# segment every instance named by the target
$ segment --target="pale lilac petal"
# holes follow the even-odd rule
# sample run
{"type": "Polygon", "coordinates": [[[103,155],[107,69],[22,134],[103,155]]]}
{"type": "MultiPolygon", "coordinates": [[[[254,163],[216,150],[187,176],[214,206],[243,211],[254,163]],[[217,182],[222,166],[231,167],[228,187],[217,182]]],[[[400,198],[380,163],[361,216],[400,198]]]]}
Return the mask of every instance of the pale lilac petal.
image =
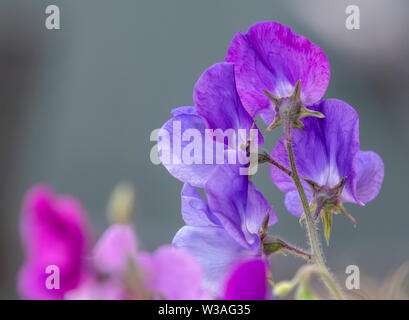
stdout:
{"type": "Polygon", "coordinates": [[[172,176],[184,182],[187,182],[196,187],[203,187],[214,168],[215,161],[213,156],[206,160],[206,143],[208,146],[209,150],[213,151],[213,155],[215,155],[213,141],[205,138],[205,133],[206,125],[203,119],[199,116],[185,109],[180,110],[176,109],[174,117],[164,124],[159,133],[158,142],[158,147],[159,157],[162,163],[172,176]]]}
{"type": "Polygon", "coordinates": [[[77,200],[69,196],[60,196],[55,194],[51,188],[43,185],[37,185],[31,189],[24,198],[20,226],[21,234],[25,256],[25,263],[20,271],[18,278],[18,289],[20,296],[26,299],[61,299],[65,292],[78,286],[87,267],[85,260],[91,245],[91,229],[85,211],[77,200]],[[58,266],[60,278],[60,290],[50,290],[46,288],[46,279],[51,275],[46,273],[47,266],[58,266]]]}
{"type": "Polygon", "coordinates": [[[181,192],[182,206],[182,215],[183,219],[187,225],[192,226],[198,226],[219,225],[220,223],[210,210],[207,203],[200,193],[192,186],[187,183],[185,183],[181,192]]]}
{"type": "Polygon", "coordinates": [[[202,299],[208,297],[201,287],[203,277],[202,270],[199,264],[192,255],[183,249],[179,249],[171,246],[163,246],[154,253],[150,254],[150,270],[147,270],[148,277],[147,282],[148,287],[154,292],[158,293],[160,297],[169,300],[183,300],[202,299]]]}
{"type": "Polygon", "coordinates": [[[191,106],[184,106],[176,108],[170,111],[173,116],[183,115],[184,114],[197,115],[197,112],[195,107],[191,106]]]}
{"type": "Polygon", "coordinates": [[[91,277],[85,281],[77,288],[73,290],[67,292],[64,296],[64,300],[124,300],[128,299],[126,294],[126,290],[123,286],[122,282],[118,279],[113,278],[101,280],[91,277]]]}
{"type": "Polygon", "coordinates": [[[137,252],[138,248],[136,236],[131,225],[111,225],[104,233],[99,240],[94,249],[93,259],[95,267],[102,273],[120,275],[125,272],[130,260],[135,260],[137,256],[137,252]]]}
{"type": "Polygon", "coordinates": [[[358,199],[364,203],[366,203],[374,199],[378,194],[381,188],[383,180],[384,174],[384,165],[382,160],[380,156],[375,153],[371,151],[360,151],[358,155],[357,178],[356,192],[358,199]]]}
{"type": "Polygon", "coordinates": [[[238,264],[232,271],[226,282],[223,300],[265,300],[267,297],[267,293],[266,262],[260,259],[255,259],[238,264]]]}
{"type": "MultiPolygon", "coordinates": [[[[347,181],[344,188],[343,197],[346,201],[360,203],[355,194],[356,174],[356,168],[355,161],[360,148],[359,139],[359,125],[358,116],[355,110],[345,102],[334,99],[324,100],[309,108],[321,112],[325,115],[324,119],[309,117],[302,120],[305,126],[305,130],[295,129],[292,130],[292,136],[294,155],[299,175],[302,177],[306,177],[322,185],[333,186],[339,183],[343,177],[347,177],[347,181]]],[[[271,178],[283,192],[287,192],[295,189],[295,185],[290,183],[289,177],[274,166],[270,166],[271,178]]],[[[277,144],[272,153],[272,157],[288,168],[290,167],[283,137],[277,144]]],[[[304,182],[305,188],[309,187],[304,182]]]]}
{"type": "MultiPolygon", "coordinates": [[[[253,119],[243,107],[237,92],[236,87],[234,73],[234,67],[232,63],[217,63],[205,71],[201,76],[197,82],[194,89],[194,102],[197,109],[197,113],[206,121],[208,128],[215,130],[219,129],[225,132],[229,129],[234,129],[236,141],[239,138],[238,142],[229,142],[236,145],[234,149],[239,149],[241,143],[246,143],[249,131],[253,124],[253,119]],[[239,129],[245,130],[244,134],[239,133],[239,129]]],[[[262,135],[258,134],[259,144],[262,144],[262,135]]]]}
{"type": "MultiPolygon", "coordinates": [[[[286,193],[285,198],[285,205],[288,211],[295,216],[299,218],[301,217],[304,212],[301,200],[299,195],[297,191],[291,191],[286,193]]],[[[305,189],[305,191],[307,198],[309,202],[312,200],[312,196],[310,191],[309,189],[305,189]]]]}
{"type": "Polygon", "coordinates": [[[174,238],[173,243],[175,247],[184,249],[194,256],[203,269],[203,288],[216,298],[221,296],[222,282],[225,278],[228,271],[236,262],[246,258],[254,257],[260,254],[260,252],[250,251],[245,248],[233,239],[230,236],[222,227],[195,227],[185,226],[178,231],[174,238]]]}
{"type": "Polygon", "coordinates": [[[260,191],[256,189],[253,183],[250,180],[248,186],[248,191],[247,206],[245,218],[247,228],[251,233],[256,234],[258,233],[261,225],[267,213],[269,213],[269,221],[268,225],[272,225],[276,223],[278,219],[274,211],[271,207],[268,202],[260,191]]]}
{"type": "Polygon", "coordinates": [[[328,60],[325,54],[319,47],[303,36],[293,33],[290,28],[275,22],[260,22],[250,27],[245,36],[240,32],[234,37],[227,53],[226,61],[234,63],[237,89],[243,104],[246,109],[253,117],[265,111],[270,113],[266,118],[271,120],[271,103],[261,90],[266,89],[278,96],[285,97],[291,93],[297,81],[301,80],[302,87],[301,96],[303,103],[307,105],[312,104],[321,99],[327,88],[330,77],[330,69],[328,60]]]}
{"type": "Polygon", "coordinates": [[[238,174],[240,166],[226,165],[222,165],[217,167],[205,186],[205,190],[208,200],[210,209],[220,222],[228,233],[237,241],[242,245],[249,248],[258,248],[260,241],[257,233],[251,233],[246,224],[248,188],[248,176],[238,174]]]}

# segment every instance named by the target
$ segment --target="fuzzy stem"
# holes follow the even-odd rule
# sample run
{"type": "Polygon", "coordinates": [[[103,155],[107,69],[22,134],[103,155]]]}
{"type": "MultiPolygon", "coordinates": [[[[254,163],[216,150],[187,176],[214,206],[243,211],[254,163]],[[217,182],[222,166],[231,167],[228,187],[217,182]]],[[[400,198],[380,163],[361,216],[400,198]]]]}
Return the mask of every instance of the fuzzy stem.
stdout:
{"type": "Polygon", "coordinates": [[[286,145],[287,150],[291,167],[291,176],[295,184],[302,203],[305,216],[308,237],[311,246],[313,262],[327,274],[324,278],[321,274],[321,278],[329,290],[337,300],[342,300],[343,296],[335,281],[332,277],[325,263],[317,231],[312,216],[307,198],[296,167],[292,145],[291,136],[291,120],[289,116],[286,116],[284,126],[286,145]]]}

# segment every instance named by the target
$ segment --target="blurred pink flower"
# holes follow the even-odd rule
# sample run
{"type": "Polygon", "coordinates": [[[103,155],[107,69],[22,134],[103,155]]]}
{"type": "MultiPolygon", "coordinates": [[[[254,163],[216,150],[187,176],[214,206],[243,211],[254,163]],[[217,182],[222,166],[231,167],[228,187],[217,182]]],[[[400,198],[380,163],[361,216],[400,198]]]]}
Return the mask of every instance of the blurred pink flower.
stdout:
{"type": "Polygon", "coordinates": [[[153,253],[138,252],[137,238],[131,226],[117,224],[108,228],[95,246],[92,259],[97,277],[89,280],[80,287],[66,295],[70,299],[158,299],[179,300],[202,299],[211,298],[201,289],[202,279],[202,270],[194,258],[186,251],[174,248],[169,245],[163,246],[153,253]]]}
{"type": "Polygon", "coordinates": [[[83,279],[84,275],[89,271],[85,259],[91,247],[91,230],[84,209],[77,200],[69,196],[56,195],[52,189],[44,185],[37,185],[28,191],[23,201],[20,227],[22,242],[25,254],[25,262],[18,275],[18,292],[22,298],[31,299],[62,299],[66,292],[77,287],[83,279]],[[56,266],[59,271],[59,288],[47,288],[46,282],[50,274],[45,271],[50,266],[56,266]]]}

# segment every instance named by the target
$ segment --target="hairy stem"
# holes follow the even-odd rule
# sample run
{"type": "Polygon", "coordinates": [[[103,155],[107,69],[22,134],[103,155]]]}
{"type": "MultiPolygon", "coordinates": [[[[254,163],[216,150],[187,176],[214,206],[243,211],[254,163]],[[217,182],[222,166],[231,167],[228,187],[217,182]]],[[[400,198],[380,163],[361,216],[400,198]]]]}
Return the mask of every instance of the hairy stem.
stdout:
{"type": "Polygon", "coordinates": [[[284,126],[286,145],[287,150],[291,167],[291,176],[295,184],[302,203],[305,216],[308,236],[312,252],[312,260],[327,276],[321,276],[321,278],[335,298],[341,300],[343,299],[342,294],[335,281],[332,277],[325,263],[316,227],[312,216],[307,198],[296,167],[292,145],[291,136],[291,121],[288,115],[285,120],[284,126]]]}

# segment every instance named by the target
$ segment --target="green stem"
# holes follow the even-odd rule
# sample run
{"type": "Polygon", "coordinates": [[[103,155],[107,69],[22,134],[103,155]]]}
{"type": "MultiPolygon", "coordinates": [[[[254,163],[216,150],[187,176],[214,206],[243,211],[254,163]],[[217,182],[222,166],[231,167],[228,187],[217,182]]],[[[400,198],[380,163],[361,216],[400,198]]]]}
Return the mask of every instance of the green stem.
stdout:
{"type": "Polygon", "coordinates": [[[316,227],[312,217],[308,201],[296,167],[292,145],[291,136],[291,121],[289,116],[287,116],[284,126],[286,145],[287,150],[291,167],[291,176],[295,184],[302,203],[305,216],[308,236],[312,252],[312,259],[315,264],[324,271],[327,276],[321,276],[321,278],[329,290],[334,296],[337,299],[342,300],[343,298],[342,294],[335,281],[332,277],[325,263],[316,227]]]}

